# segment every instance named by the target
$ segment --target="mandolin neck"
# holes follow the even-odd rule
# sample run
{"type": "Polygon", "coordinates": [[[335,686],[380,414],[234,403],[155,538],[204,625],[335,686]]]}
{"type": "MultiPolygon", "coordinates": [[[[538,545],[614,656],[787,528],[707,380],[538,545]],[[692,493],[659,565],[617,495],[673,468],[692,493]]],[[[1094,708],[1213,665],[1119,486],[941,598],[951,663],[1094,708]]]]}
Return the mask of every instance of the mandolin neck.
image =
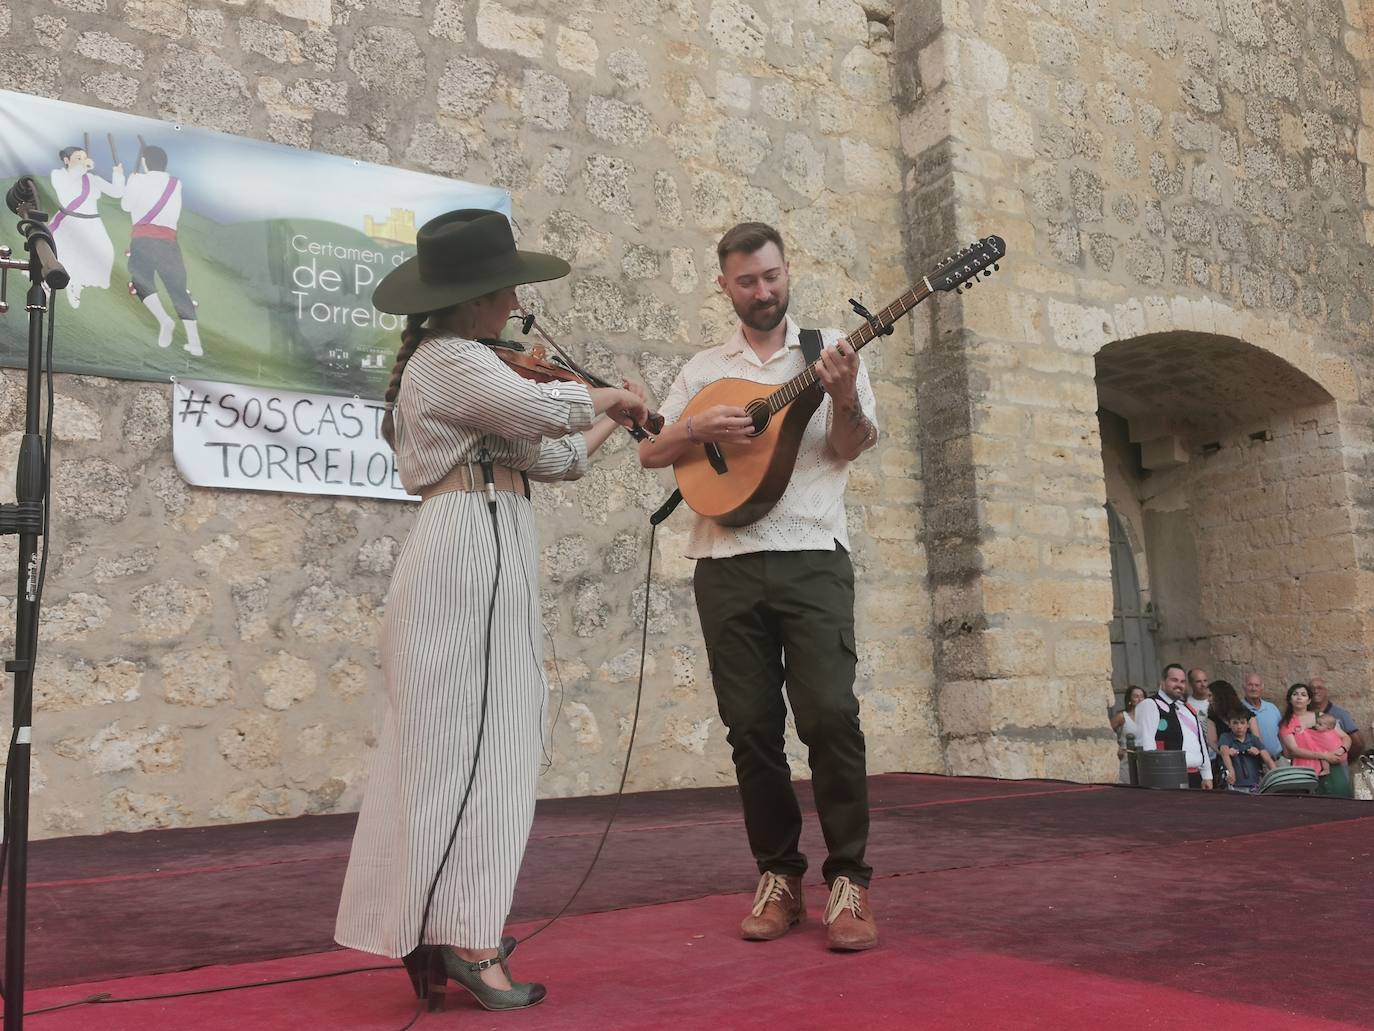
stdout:
{"type": "MultiPolygon", "coordinates": [[[[874,314],[876,326],[867,322],[858,329],[849,334],[844,340],[856,353],[930,295],[932,291],[926,281],[918,286],[910,288],[889,305],[874,314]]],[[[780,386],[768,396],[767,401],[770,411],[776,413],[819,382],[814,362],[798,375],[780,386]]]]}

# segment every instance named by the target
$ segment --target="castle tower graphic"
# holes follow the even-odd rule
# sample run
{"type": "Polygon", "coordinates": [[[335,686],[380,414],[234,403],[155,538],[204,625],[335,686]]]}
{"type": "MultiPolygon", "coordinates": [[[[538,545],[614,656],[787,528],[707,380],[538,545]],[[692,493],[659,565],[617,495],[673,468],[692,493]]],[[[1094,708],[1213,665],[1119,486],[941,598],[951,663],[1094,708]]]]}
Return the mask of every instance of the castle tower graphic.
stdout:
{"type": "Polygon", "coordinates": [[[375,219],[371,216],[364,216],[364,231],[367,236],[380,240],[412,245],[416,244],[417,232],[414,212],[400,207],[391,207],[388,219],[382,220],[375,219]]]}

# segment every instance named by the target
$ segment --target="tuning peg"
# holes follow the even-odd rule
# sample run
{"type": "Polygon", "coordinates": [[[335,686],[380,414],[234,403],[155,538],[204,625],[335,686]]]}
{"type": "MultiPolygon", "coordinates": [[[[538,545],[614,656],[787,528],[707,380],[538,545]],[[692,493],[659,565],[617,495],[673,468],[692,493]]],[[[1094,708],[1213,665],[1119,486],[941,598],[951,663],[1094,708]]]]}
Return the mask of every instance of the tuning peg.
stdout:
{"type": "Polygon", "coordinates": [[[1000,266],[996,263],[994,263],[992,267],[993,272],[994,271],[998,271],[1000,266]]]}

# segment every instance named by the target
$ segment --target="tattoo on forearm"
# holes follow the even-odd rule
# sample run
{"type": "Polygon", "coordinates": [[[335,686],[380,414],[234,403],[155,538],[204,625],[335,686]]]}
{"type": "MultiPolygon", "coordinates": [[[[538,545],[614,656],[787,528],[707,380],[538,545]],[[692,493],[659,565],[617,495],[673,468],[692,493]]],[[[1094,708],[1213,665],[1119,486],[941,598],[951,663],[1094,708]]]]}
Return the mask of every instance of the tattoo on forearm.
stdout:
{"type": "Polygon", "coordinates": [[[859,439],[866,446],[876,435],[874,426],[864,413],[861,406],[857,403],[841,406],[841,414],[846,417],[848,432],[859,439]]]}

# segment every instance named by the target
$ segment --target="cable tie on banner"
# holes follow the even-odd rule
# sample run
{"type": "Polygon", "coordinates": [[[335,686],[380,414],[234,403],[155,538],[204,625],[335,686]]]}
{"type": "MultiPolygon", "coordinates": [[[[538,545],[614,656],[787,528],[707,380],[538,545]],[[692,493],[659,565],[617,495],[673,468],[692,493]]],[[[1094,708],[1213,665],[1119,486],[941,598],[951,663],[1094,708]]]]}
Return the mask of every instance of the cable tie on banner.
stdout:
{"type": "Polygon", "coordinates": [[[17,744],[23,745],[27,745],[31,744],[32,738],[32,730],[31,726],[21,726],[17,731],[15,738],[17,744]]]}

